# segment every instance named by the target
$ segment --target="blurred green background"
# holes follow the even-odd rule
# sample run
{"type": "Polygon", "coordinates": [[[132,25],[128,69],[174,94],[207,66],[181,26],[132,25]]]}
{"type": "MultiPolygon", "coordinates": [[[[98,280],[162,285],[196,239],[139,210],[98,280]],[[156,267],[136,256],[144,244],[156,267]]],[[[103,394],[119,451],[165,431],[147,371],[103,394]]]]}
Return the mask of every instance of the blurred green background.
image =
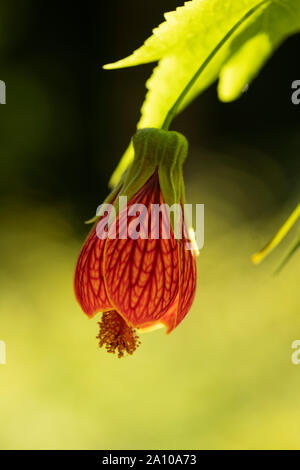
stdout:
{"type": "Polygon", "coordinates": [[[250,255],[264,245],[299,201],[300,108],[291,104],[291,82],[300,78],[296,59],[300,46],[299,36],[288,40],[278,51],[239,101],[225,106],[217,101],[215,84],[174,121],[173,128],[185,134],[190,142],[190,154],[185,169],[188,202],[205,204],[205,245],[198,259],[198,288],[195,302],[186,320],[168,338],[162,330],[142,335],[142,345],[134,356],[119,360],[97,348],[98,318],[88,320],[75,302],[72,288],[74,265],[88,229],[82,222],[91,217],[107,193],[107,181],[134,131],[145,91],[144,84],[153,66],[104,73],[100,66],[126,55],[139,45],[162,19],[162,13],[183,4],[172,0],[141,2],[137,0],[77,4],[73,2],[40,2],[32,0],[13,2],[2,0],[0,7],[0,79],[7,83],[7,104],[0,106],[1,197],[0,338],[7,345],[7,365],[0,365],[0,449],[261,449],[300,448],[300,367],[291,363],[291,343],[300,337],[299,253],[295,255],[281,274],[273,275],[293,235],[260,267],[251,266],[250,255]]]}

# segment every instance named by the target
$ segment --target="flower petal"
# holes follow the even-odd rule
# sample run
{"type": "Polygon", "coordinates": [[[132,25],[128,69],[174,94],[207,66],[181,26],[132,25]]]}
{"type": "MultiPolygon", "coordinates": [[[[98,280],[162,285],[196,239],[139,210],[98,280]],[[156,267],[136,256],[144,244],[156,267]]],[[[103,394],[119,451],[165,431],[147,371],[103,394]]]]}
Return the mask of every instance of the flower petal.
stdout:
{"type": "Polygon", "coordinates": [[[197,277],[196,272],[196,267],[195,254],[193,250],[188,250],[187,247],[188,239],[184,239],[179,241],[178,242],[179,266],[180,271],[179,278],[179,293],[176,304],[175,302],[166,314],[161,318],[160,322],[164,324],[167,329],[167,333],[169,333],[175,329],[188,313],[190,309],[194,299],[196,287],[196,281],[197,277]]]}
{"type": "MultiPolygon", "coordinates": [[[[123,317],[133,326],[141,326],[145,324],[157,322],[168,310],[176,298],[179,286],[178,251],[177,243],[172,233],[170,239],[162,239],[161,235],[164,230],[163,223],[159,218],[159,239],[145,239],[141,238],[133,239],[127,236],[131,228],[125,229],[127,239],[118,239],[118,232],[124,233],[124,224],[127,218],[127,211],[125,208],[119,215],[116,223],[117,239],[108,238],[105,246],[104,261],[104,271],[106,288],[111,302],[123,317]]],[[[140,233],[149,233],[152,223],[152,219],[150,211],[151,205],[163,202],[159,186],[157,173],[147,182],[128,204],[128,210],[135,204],[143,204],[148,208],[147,227],[143,226],[147,221],[141,222],[140,233]]],[[[130,215],[129,217],[128,227],[130,227],[130,215]]],[[[154,219],[154,225],[158,222],[154,219]]]]}
{"type": "Polygon", "coordinates": [[[75,294],[78,301],[85,313],[91,317],[100,311],[104,311],[112,308],[106,292],[103,276],[103,253],[106,240],[99,239],[96,232],[96,224],[91,231],[87,239],[84,244],[78,259],[75,272],[74,284],[75,294]]]}
{"type": "Polygon", "coordinates": [[[196,265],[195,254],[193,250],[188,250],[186,246],[187,240],[185,239],[180,242],[179,250],[180,256],[180,291],[178,312],[174,328],[184,319],[190,309],[194,299],[196,287],[196,281],[197,277],[196,272],[196,265]]]}

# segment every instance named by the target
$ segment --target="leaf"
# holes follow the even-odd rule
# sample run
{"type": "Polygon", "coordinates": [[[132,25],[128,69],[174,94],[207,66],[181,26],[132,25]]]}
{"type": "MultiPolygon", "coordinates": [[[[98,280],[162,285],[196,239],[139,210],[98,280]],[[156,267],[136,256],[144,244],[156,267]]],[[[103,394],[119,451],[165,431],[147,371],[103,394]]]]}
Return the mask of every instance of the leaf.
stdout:
{"type": "MultiPolygon", "coordinates": [[[[153,31],[153,35],[138,49],[130,56],[113,64],[108,64],[103,68],[110,69],[132,66],[155,61],[159,62],[147,84],[148,92],[141,111],[141,118],[137,127],[160,127],[167,113],[183,89],[209,54],[225,35],[243,16],[247,11],[256,6],[261,5],[259,9],[233,34],[231,38],[214,57],[179,108],[179,112],[200,93],[219,77],[218,94],[221,101],[230,101],[239,97],[245,86],[254,78],[273,51],[290,35],[300,30],[300,0],[267,0],[262,2],[257,0],[191,0],[175,11],[164,14],[166,21],[153,31]]],[[[130,144],[111,180],[112,185],[117,184],[123,172],[133,159],[133,150],[130,144]]]]}
{"type": "Polygon", "coordinates": [[[252,20],[232,41],[230,45],[230,55],[220,72],[220,77],[218,89],[219,97],[222,101],[231,101],[239,97],[245,85],[253,79],[267,60],[281,43],[289,36],[300,31],[300,1],[296,0],[285,0],[277,1],[273,0],[264,9],[256,13],[252,20]]]}
{"type": "MultiPolygon", "coordinates": [[[[254,264],[258,264],[262,261],[278,246],[291,230],[299,219],[300,217],[300,205],[299,203],[292,213],[278,231],[272,239],[268,242],[266,246],[252,256],[252,261],[254,264]]],[[[283,259],[277,271],[278,273],[300,246],[300,233],[296,239],[293,245],[289,248],[288,252],[283,259]]]]}
{"type": "Polygon", "coordinates": [[[283,259],[276,270],[274,274],[276,275],[280,273],[286,265],[288,262],[300,247],[300,239],[299,234],[296,240],[290,247],[288,251],[285,255],[283,259]]]}

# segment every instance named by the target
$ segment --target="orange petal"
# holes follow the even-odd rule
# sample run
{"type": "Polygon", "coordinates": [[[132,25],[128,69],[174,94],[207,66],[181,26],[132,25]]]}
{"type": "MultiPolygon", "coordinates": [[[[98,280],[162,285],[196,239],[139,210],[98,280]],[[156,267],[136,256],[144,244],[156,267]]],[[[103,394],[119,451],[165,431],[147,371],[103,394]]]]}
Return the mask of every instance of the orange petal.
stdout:
{"type": "MultiPolygon", "coordinates": [[[[169,239],[134,239],[127,237],[127,239],[118,239],[119,227],[123,233],[123,226],[127,213],[126,209],[120,213],[116,222],[117,239],[108,238],[105,246],[104,263],[105,282],[107,291],[112,304],[129,323],[134,326],[157,322],[168,310],[174,301],[178,293],[179,276],[177,243],[173,236],[169,239]]],[[[150,233],[151,221],[150,208],[153,203],[157,204],[161,203],[161,195],[157,177],[153,176],[128,204],[128,208],[135,203],[144,204],[148,209],[148,227],[150,233]]],[[[160,234],[163,229],[161,219],[159,225],[160,234]]],[[[140,231],[144,233],[146,227],[141,227],[140,231]]],[[[130,217],[127,225],[130,226],[130,217]]]]}
{"type": "MultiPolygon", "coordinates": [[[[178,311],[178,307],[179,293],[178,293],[175,300],[174,301],[171,305],[168,310],[163,316],[156,324],[152,324],[153,328],[161,326],[165,326],[167,330],[167,334],[171,332],[175,327],[175,323],[177,316],[178,311]]],[[[150,325],[143,325],[142,330],[145,331],[151,331],[150,329],[150,325]]]]}
{"type": "Polygon", "coordinates": [[[178,324],[182,321],[189,311],[193,302],[195,294],[197,277],[196,272],[196,267],[195,254],[193,250],[186,250],[188,239],[178,240],[179,268],[179,293],[176,304],[175,302],[160,321],[167,327],[167,333],[169,333],[178,326],[178,324]]]}
{"type": "Polygon", "coordinates": [[[91,317],[100,311],[104,311],[112,308],[106,292],[103,276],[103,258],[104,248],[106,240],[99,239],[96,233],[96,225],[95,225],[89,235],[83,246],[77,262],[75,273],[74,283],[75,295],[84,312],[91,317]]]}
{"type": "Polygon", "coordinates": [[[195,255],[194,251],[186,249],[187,239],[180,241],[179,254],[180,252],[180,292],[178,313],[174,328],[182,321],[187,314],[190,309],[194,299],[196,288],[196,280],[197,280],[195,255]]]}

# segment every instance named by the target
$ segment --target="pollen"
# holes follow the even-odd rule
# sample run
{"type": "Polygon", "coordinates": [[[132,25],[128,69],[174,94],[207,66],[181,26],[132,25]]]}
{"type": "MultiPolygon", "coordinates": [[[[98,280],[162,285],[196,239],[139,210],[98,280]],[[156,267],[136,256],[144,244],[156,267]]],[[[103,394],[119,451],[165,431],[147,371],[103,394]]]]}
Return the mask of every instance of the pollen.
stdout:
{"type": "Polygon", "coordinates": [[[100,331],[97,337],[99,340],[99,348],[105,346],[107,352],[114,354],[117,350],[119,358],[123,357],[125,352],[132,355],[141,343],[135,329],[129,326],[121,316],[116,312],[115,310],[103,313],[101,321],[99,323],[100,331]]]}

